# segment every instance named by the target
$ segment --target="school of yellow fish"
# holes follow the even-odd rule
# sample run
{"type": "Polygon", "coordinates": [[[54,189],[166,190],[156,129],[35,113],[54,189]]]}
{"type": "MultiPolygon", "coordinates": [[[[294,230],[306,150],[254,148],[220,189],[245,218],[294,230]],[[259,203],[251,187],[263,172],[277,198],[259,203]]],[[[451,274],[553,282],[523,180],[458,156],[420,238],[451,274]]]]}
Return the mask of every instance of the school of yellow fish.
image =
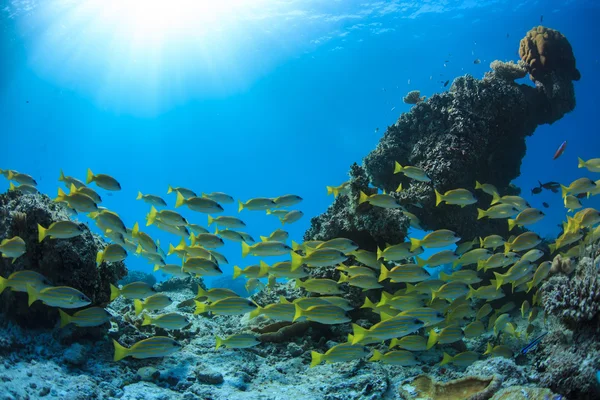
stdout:
{"type": "MultiPolygon", "coordinates": [[[[123,261],[129,253],[143,257],[159,271],[176,277],[222,275],[221,265],[229,262],[217,249],[227,240],[241,243],[242,254],[263,257],[291,255],[288,261],[233,267],[233,278],[245,277],[248,291],[264,290],[263,277],[271,287],[278,278],[293,280],[311,295],[290,301],[282,296],[278,302],[262,307],[226,288],[198,289],[194,314],[240,315],[248,313],[251,318],[263,315],[275,321],[312,321],[324,324],[343,324],[352,322],[347,313],[354,308],[341,296],[343,284],[379,292],[379,302],[373,302],[367,296],[363,307],[379,315],[381,321],[367,329],[354,323],[347,342],[336,345],[323,354],[313,351],[311,367],[319,364],[354,360],[370,355],[366,345],[389,341],[389,350],[385,354],[375,349],[368,360],[403,366],[418,365],[417,354],[440,344],[447,344],[493,332],[496,344],[489,343],[483,355],[513,357],[514,349],[502,343],[506,335],[526,341],[534,329],[533,321],[542,314],[536,289],[550,273],[551,261],[536,262],[558,252],[567,257],[579,257],[582,247],[600,238],[600,212],[582,206],[578,198],[600,194],[600,182],[581,177],[562,189],[564,203],[569,212],[579,211],[567,216],[562,233],[550,247],[551,255],[535,248],[543,239],[531,230],[509,238],[497,235],[461,241],[457,233],[443,229],[371,252],[344,238],[287,244],[288,233],[280,228],[257,242],[244,231],[246,225],[239,217],[214,215],[224,212],[223,205],[234,203],[232,196],[219,192],[197,194],[184,187],[168,187],[167,193],[175,195],[175,208],[186,206],[191,210],[208,215],[207,227],[189,222],[176,211],[165,209],[167,202],[158,195],[138,193],[137,199],[150,205],[145,223],[181,238],[177,246],[170,244],[167,254],[181,257],[181,264],[167,264],[159,242],[141,229],[139,223],[127,228],[117,213],[100,206],[101,197],[91,184],[108,191],[119,191],[122,187],[114,177],[88,170],[85,182],[60,172],[59,180],[69,191],[59,188],[55,201],[63,203],[72,217],[85,212],[110,242],[96,257],[97,263],[123,261]],[[507,291],[532,293],[521,305],[520,316],[528,323],[523,333],[510,313],[517,305],[510,301],[494,310],[489,302],[506,296],[507,291]],[[341,271],[339,280],[310,278],[309,268],[328,267],[341,271]],[[449,264],[454,267],[451,273],[441,272],[435,280],[427,269],[449,264]],[[405,286],[391,294],[382,289],[385,280],[405,286]],[[426,250],[445,248],[424,259],[419,256],[426,250]],[[488,270],[492,270],[495,279],[483,279],[488,270]],[[213,234],[208,229],[212,224],[216,227],[213,234]]],[[[43,275],[23,269],[0,279],[0,294],[6,289],[28,293],[29,306],[39,300],[48,306],[59,308],[61,328],[69,324],[84,327],[103,325],[112,316],[102,307],[89,307],[71,314],[63,310],[83,308],[92,304],[86,295],[71,287],[54,287],[43,275]]],[[[187,316],[177,313],[157,314],[173,301],[144,282],[134,282],[119,288],[111,284],[111,301],[120,296],[133,301],[135,315],[143,319],[142,325],[153,325],[169,330],[183,329],[191,323],[187,316]]],[[[477,208],[477,218],[506,219],[509,231],[517,227],[528,227],[544,218],[544,213],[532,207],[520,196],[501,196],[493,185],[476,182],[475,188],[492,197],[488,209],[477,208]]],[[[288,209],[302,201],[298,195],[285,195],[275,198],[255,198],[238,202],[238,211],[262,211],[277,217],[283,225],[297,222],[304,213],[288,209]]],[[[163,357],[179,350],[182,346],[170,337],[156,336],[138,342],[128,349],[114,340],[114,359],[163,357]]],[[[57,220],[48,227],[38,226],[38,241],[68,239],[83,233],[77,222],[57,220]]],[[[361,192],[358,202],[378,207],[402,209],[414,228],[421,229],[417,216],[405,210],[396,198],[386,193],[368,195],[361,192]]],[[[480,202],[470,190],[459,188],[442,193],[434,189],[437,207],[451,205],[463,207],[480,202]]],[[[37,193],[37,182],[29,175],[12,170],[0,170],[10,182],[10,189],[29,194],[37,193]]],[[[216,347],[247,348],[261,344],[256,335],[241,332],[226,338],[216,337],[216,347]]],[[[3,239],[0,248],[3,257],[16,259],[27,251],[25,242],[19,236],[3,239]]],[[[473,350],[453,355],[444,353],[440,365],[451,363],[461,367],[470,365],[482,356],[473,350]]],[[[396,163],[394,171],[419,182],[432,182],[424,169],[396,163]]],[[[579,158],[579,167],[600,173],[600,158],[585,161],[579,158]]],[[[327,193],[336,196],[349,193],[349,181],[336,187],[328,186],[327,193]]]]}

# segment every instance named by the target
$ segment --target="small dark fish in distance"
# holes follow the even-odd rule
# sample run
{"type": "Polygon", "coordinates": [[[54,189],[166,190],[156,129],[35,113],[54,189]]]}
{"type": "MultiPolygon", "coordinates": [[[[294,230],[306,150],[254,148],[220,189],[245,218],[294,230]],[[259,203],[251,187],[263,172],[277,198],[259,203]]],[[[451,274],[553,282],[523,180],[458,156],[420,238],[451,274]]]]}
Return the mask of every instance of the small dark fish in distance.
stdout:
{"type": "Polygon", "coordinates": [[[449,83],[451,81],[447,80],[444,84],[443,86],[446,87],[449,83]]]}
{"type": "Polygon", "coordinates": [[[447,62],[445,63],[450,62],[450,60],[446,60],[443,62],[447,62]]]}
{"type": "Polygon", "coordinates": [[[545,189],[551,190],[554,189],[559,189],[560,187],[560,183],[558,182],[552,181],[545,183],[542,184],[542,183],[538,181],[539,184],[545,189]]]}
{"type": "Polygon", "coordinates": [[[582,193],[580,193],[575,196],[579,199],[586,198],[588,195],[588,193],[586,192],[582,193]]]}
{"type": "Polygon", "coordinates": [[[545,202],[542,203],[543,207],[548,208],[549,208],[549,204],[545,202]]]}
{"type": "Polygon", "coordinates": [[[376,129],[375,127],[375,132],[376,134],[379,130],[378,126],[376,129]]]}
{"type": "Polygon", "coordinates": [[[553,159],[554,160],[555,160],[561,156],[564,152],[566,148],[567,144],[567,141],[564,141],[559,147],[555,153],[553,159]]]}
{"type": "Polygon", "coordinates": [[[480,59],[476,59],[472,62],[475,64],[480,64],[481,62],[481,60],[480,59]]]}
{"type": "Polygon", "coordinates": [[[539,336],[521,350],[521,354],[526,354],[538,344],[548,332],[545,332],[539,336]]]}
{"type": "Polygon", "coordinates": [[[538,187],[533,187],[535,188],[531,189],[531,192],[534,196],[535,194],[539,194],[541,193],[543,188],[541,182],[538,187]]]}

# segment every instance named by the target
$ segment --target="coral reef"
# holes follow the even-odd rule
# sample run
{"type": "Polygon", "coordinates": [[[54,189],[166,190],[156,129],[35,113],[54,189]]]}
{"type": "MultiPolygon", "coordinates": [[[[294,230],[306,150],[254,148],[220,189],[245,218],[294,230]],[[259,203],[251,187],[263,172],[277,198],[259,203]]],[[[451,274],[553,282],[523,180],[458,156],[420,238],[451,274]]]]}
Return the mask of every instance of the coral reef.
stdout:
{"type": "Polygon", "coordinates": [[[407,104],[417,104],[425,100],[426,96],[420,96],[420,92],[419,90],[415,90],[410,92],[403,98],[403,102],[407,104]]]}
{"type": "Polygon", "coordinates": [[[524,399],[531,400],[559,400],[560,396],[555,397],[554,393],[550,390],[546,388],[533,387],[517,386],[512,386],[514,387],[505,388],[496,393],[490,400],[520,400],[524,399]]]}
{"type": "MultiPolygon", "coordinates": [[[[490,65],[490,67],[493,71],[494,76],[509,81],[513,81],[525,77],[527,71],[522,60],[519,60],[517,64],[512,61],[504,62],[495,59],[490,65]]],[[[489,74],[485,78],[490,79],[489,74]]]]}
{"type": "MultiPolygon", "coordinates": [[[[103,306],[109,302],[110,292],[109,283],[115,283],[127,273],[123,262],[106,263],[96,266],[96,253],[104,247],[104,241],[90,231],[88,227],[82,224],[83,234],[70,239],[47,239],[39,244],[38,237],[38,224],[48,227],[52,222],[69,219],[62,204],[53,202],[49,197],[41,194],[23,194],[18,191],[10,191],[0,196],[0,234],[0,239],[19,235],[26,243],[27,252],[13,263],[4,257],[0,261],[0,276],[7,277],[13,272],[26,269],[38,272],[46,277],[54,285],[70,286],[81,291],[89,297],[95,305],[103,306]]],[[[34,303],[31,307],[27,307],[27,294],[6,290],[1,294],[0,309],[7,317],[15,320],[24,326],[47,327],[54,325],[59,316],[56,309],[47,307],[39,302],[34,303]]]]}
{"type": "Polygon", "coordinates": [[[564,258],[559,254],[552,260],[552,264],[550,272],[552,274],[556,274],[558,273],[566,275],[570,275],[574,271],[576,264],[569,258],[564,258]]]}
{"type": "Polygon", "coordinates": [[[466,376],[466,377],[446,382],[439,382],[428,375],[420,375],[405,382],[400,386],[399,390],[401,398],[405,399],[424,400],[485,400],[490,398],[499,388],[501,384],[501,376],[482,377],[466,376]]]}
{"type": "Polygon", "coordinates": [[[143,272],[142,271],[128,270],[126,276],[119,280],[118,284],[123,286],[133,282],[140,281],[144,282],[150,285],[150,286],[154,286],[157,282],[157,281],[154,275],[143,272]]]}

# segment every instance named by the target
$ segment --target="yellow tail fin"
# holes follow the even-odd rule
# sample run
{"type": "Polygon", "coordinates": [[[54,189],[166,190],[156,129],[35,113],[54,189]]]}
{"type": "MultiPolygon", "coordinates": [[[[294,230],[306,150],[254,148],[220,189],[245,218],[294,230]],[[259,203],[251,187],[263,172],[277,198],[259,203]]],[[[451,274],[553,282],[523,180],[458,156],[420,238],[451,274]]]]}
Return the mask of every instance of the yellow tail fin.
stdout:
{"type": "Polygon", "coordinates": [[[291,252],[291,271],[294,271],[300,267],[303,263],[303,257],[300,255],[294,252],[291,252]]]}
{"type": "Polygon", "coordinates": [[[369,298],[365,296],[365,300],[364,304],[359,308],[368,308],[372,309],[376,308],[376,306],[369,298]]]}
{"type": "Polygon", "coordinates": [[[65,312],[63,310],[59,309],[60,321],[60,328],[62,328],[71,323],[71,316],[65,312]]]}
{"type": "Polygon", "coordinates": [[[306,310],[304,310],[299,306],[296,303],[295,306],[295,314],[293,320],[294,321],[295,321],[303,316],[303,312],[306,310]]]}
{"type": "Polygon", "coordinates": [[[362,191],[361,190],[359,198],[359,202],[357,203],[361,204],[365,202],[368,202],[369,196],[362,191]]]}
{"type": "Polygon", "coordinates": [[[244,203],[240,200],[238,200],[238,212],[241,212],[244,208],[244,203]]]}
{"type": "Polygon", "coordinates": [[[348,282],[349,278],[348,275],[341,273],[340,272],[340,277],[338,281],[338,283],[343,283],[348,282]]]}
{"type": "Polygon", "coordinates": [[[15,185],[11,182],[9,184],[9,191],[15,191],[17,189],[15,185]]]}
{"type": "Polygon", "coordinates": [[[436,190],[438,189],[434,189],[435,194],[436,198],[436,206],[438,206],[443,200],[443,196],[436,190]]]}
{"type": "Polygon", "coordinates": [[[466,296],[466,300],[468,300],[472,298],[474,298],[475,292],[475,291],[471,285],[469,285],[469,291],[466,296]]]}
{"type": "Polygon", "coordinates": [[[263,277],[267,275],[269,271],[269,266],[261,260],[261,261],[259,264],[259,277],[263,277]]]}
{"type": "Polygon", "coordinates": [[[202,314],[200,313],[205,313],[209,311],[209,306],[196,300],[195,299],[196,309],[194,312],[195,315],[202,314]]]}
{"type": "Polygon", "coordinates": [[[399,173],[403,171],[403,169],[402,165],[397,162],[395,162],[394,174],[395,174],[399,173]]]}
{"type": "Polygon", "coordinates": [[[453,357],[444,352],[443,356],[443,360],[441,361],[439,365],[441,366],[449,363],[453,361],[453,357]]]}
{"type": "Polygon", "coordinates": [[[8,286],[8,281],[7,279],[0,276],[0,295],[8,286]]]}
{"type": "Polygon", "coordinates": [[[382,257],[383,259],[383,250],[381,250],[378,246],[377,251],[377,260],[381,259],[382,257]]]}
{"type": "Polygon", "coordinates": [[[39,223],[38,225],[38,241],[41,243],[44,239],[46,236],[47,229],[42,227],[39,223]]]}
{"type": "Polygon", "coordinates": [[[389,275],[389,271],[385,266],[384,264],[381,264],[381,270],[378,282],[382,282],[383,280],[388,279],[389,275]]]}
{"type": "Polygon", "coordinates": [[[475,189],[481,189],[483,188],[482,184],[477,181],[476,180],[475,189]]]}
{"type": "Polygon", "coordinates": [[[113,359],[115,362],[120,360],[128,356],[129,354],[129,349],[126,348],[121,345],[115,340],[113,338],[114,350],[114,355],[113,359]]]}
{"type": "Polygon", "coordinates": [[[96,259],[96,263],[99,267],[103,260],[103,256],[104,252],[102,251],[98,251],[96,259]]]}
{"type": "Polygon", "coordinates": [[[60,173],[60,175],[58,179],[59,181],[63,181],[65,180],[65,176],[63,171],[61,168],[60,173]]]}
{"type": "Polygon", "coordinates": [[[485,210],[478,208],[477,209],[477,214],[478,212],[477,218],[478,220],[483,218],[486,217],[486,213],[485,210]]]}
{"type": "Polygon", "coordinates": [[[88,168],[87,174],[86,181],[87,184],[91,183],[94,179],[94,175],[91,170],[91,169],[88,168]]]}
{"type": "Polygon", "coordinates": [[[421,246],[422,241],[418,239],[414,238],[410,238],[411,245],[410,250],[410,252],[413,252],[421,246]]]}
{"type": "Polygon", "coordinates": [[[353,331],[353,337],[352,344],[355,344],[366,338],[368,333],[368,330],[358,325],[353,323],[352,325],[353,331]]]}
{"type": "Polygon", "coordinates": [[[417,265],[418,265],[422,267],[425,267],[423,266],[427,265],[427,261],[417,256],[416,257],[417,265]]]}
{"type": "MultiPolygon", "coordinates": [[[[150,226],[150,225],[154,224],[155,221],[157,216],[157,209],[153,206],[152,205],[150,213],[148,215],[148,220],[146,226],[150,226]]],[[[179,192],[178,193],[179,195],[179,192]]]]}
{"type": "Polygon", "coordinates": [[[514,219],[508,219],[508,231],[510,232],[517,224],[516,220],[514,219]]]}
{"type": "Polygon", "coordinates": [[[578,157],[578,168],[584,168],[586,166],[586,162],[582,159],[578,157]]]}
{"type": "Polygon", "coordinates": [[[242,252],[242,257],[244,258],[250,253],[251,247],[245,242],[241,242],[242,252]]]}
{"type": "Polygon", "coordinates": [[[112,284],[110,284],[111,293],[110,300],[111,301],[112,301],[118,297],[120,296],[120,291],[117,287],[112,284]]]}
{"type": "Polygon", "coordinates": [[[58,191],[57,198],[53,201],[58,202],[66,201],[66,197],[67,197],[66,193],[61,189],[63,188],[58,188],[58,191]]]}
{"type": "Polygon", "coordinates": [[[437,343],[438,339],[438,334],[433,330],[434,329],[430,330],[426,348],[428,350],[430,349],[437,343]]]}
{"type": "Polygon", "coordinates": [[[214,218],[210,215],[208,215],[208,226],[210,227],[213,222],[214,222],[214,218]]]}
{"type": "Polygon", "coordinates": [[[312,368],[318,365],[322,362],[324,361],[324,359],[325,355],[317,352],[315,351],[311,351],[311,359],[310,368],[312,368]]]}
{"type": "Polygon", "coordinates": [[[135,315],[137,316],[141,314],[143,310],[143,303],[141,300],[135,299],[134,302],[135,315]]]}
{"type": "Polygon", "coordinates": [[[233,269],[233,279],[235,279],[241,275],[243,271],[242,270],[240,267],[236,266],[234,266],[233,269]]]}
{"type": "Polygon", "coordinates": [[[27,284],[28,302],[28,306],[31,306],[34,302],[38,300],[38,293],[34,287],[29,284],[27,284]]]}
{"type": "Polygon", "coordinates": [[[138,196],[137,194],[136,200],[141,200],[143,197],[143,195],[141,191],[138,191],[138,196]]]}
{"type": "Polygon", "coordinates": [[[505,276],[499,273],[495,272],[493,272],[496,278],[496,289],[498,289],[503,285],[505,276]]]}
{"type": "Polygon", "coordinates": [[[367,360],[371,362],[375,361],[378,361],[383,359],[383,355],[380,351],[376,350],[375,349],[372,357],[367,360]]]}
{"type": "Polygon", "coordinates": [[[179,192],[177,192],[175,207],[176,208],[177,208],[183,205],[186,201],[183,195],[179,192]]]}
{"type": "Polygon", "coordinates": [[[561,185],[561,193],[563,200],[566,197],[569,191],[569,188],[563,185],[561,185]]]}
{"type": "Polygon", "coordinates": [[[326,186],[327,191],[327,195],[329,195],[334,194],[334,198],[335,197],[334,190],[332,186],[326,186]]]}
{"type": "Polygon", "coordinates": [[[142,326],[152,325],[152,319],[149,314],[145,314],[144,317],[142,324],[142,326]]]}
{"type": "Polygon", "coordinates": [[[168,184],[168,189],[167,194],[169,194],[173,192],[175,190],[169,185],[168,184]]]}
{"type": "Polygon", "coordinates": [[[490,205],[494,205],[498,203],[501,199],[498,193],[495,193],[491,196],[493,196],[492,203],[491,201],[490,205]]]}
{"type": "Polygon", "coordinates": [[[221,337],[217,336],[216,337],[216,348],[214,349],[219,349],[220,347],[224,345],[224,341],[221,337]]]}

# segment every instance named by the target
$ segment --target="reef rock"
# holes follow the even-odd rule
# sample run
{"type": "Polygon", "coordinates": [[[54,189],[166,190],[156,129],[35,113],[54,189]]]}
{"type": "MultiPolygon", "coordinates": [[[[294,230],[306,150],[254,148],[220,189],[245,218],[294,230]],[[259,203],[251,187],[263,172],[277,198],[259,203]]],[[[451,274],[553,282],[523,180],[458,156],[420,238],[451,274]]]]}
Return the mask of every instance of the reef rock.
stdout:
{"type": "Polygon", "coordinates": [[[419,400],[485,400],[490,398],[499,388],[501,384],[501,379],[497,376],[484,377],[466,376],[466,377],[446,382],[438,382],[428,375],[420,375],[403,382],[399,389],[400,395],[402,399],[419,400]]]}
{"type": "MultiPolygon", "coordinates": [[[[103,263],[97,268],[96,263],[96,253],[104,247],[104,242],[99,236],[92,233],[86,225],[80,224],[84,232],[79,236],[69,239],[54,239],[46,238],[42,243],[38,242],[38,224],[48,227],[52,222],[69,219],[62,204],[53,202],[48,196],[40,194],[22,194],[16,190],[0,195],[0,239],[8,238],[18,235],[26,242],[26,253],[13,262],[5,258],[0,259],[0,276],[7,277],[13,272],[26,269],[35,271],[45,276],[54,286],[69,286],[79,290],[89,297],[94,305],[101,306],[108,304],[110,297],[110,283],[114,284],[128,273],[123,262],[111,263],[103,263]]],[[[58,319],[57,309],[45,306],[39,301],[28,307],[26,293],[5,290],[1,295],[0,310],[9,318],[24,326],[35,327],[49,327],[54,325],[58,319]]]]}

